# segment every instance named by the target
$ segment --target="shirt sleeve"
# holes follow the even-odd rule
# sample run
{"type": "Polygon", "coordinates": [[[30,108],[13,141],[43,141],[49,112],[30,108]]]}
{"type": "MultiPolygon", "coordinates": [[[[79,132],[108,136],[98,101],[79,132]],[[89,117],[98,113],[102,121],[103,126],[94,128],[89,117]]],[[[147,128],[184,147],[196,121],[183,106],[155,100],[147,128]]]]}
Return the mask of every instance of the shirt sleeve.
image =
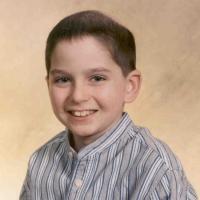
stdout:
{"type": "Polygon", "coordinates": [[[19,200],[31,200],[31,183],[30,172],[32,168],[34,162],[37,156],[37,152],[35,152],[30,158],[28,164],[28,168],[26,174],[25,179],[22,186],[19,198],[19,200]]]}
{"type": "Polygon", "coordinates": [[[183,171],[173,170],[168,170],[164,175],[150,194],[148,200],[198,200],[198,198],[196,194],[194,189],[185,176],[183,171]]]}
{"type": "Polygon", "coordinates": [[[29,175],[28,170],[23,184],[23,185],[21,189],[19,200],[31,200],[30,195],[29,179],[29,175]]]}

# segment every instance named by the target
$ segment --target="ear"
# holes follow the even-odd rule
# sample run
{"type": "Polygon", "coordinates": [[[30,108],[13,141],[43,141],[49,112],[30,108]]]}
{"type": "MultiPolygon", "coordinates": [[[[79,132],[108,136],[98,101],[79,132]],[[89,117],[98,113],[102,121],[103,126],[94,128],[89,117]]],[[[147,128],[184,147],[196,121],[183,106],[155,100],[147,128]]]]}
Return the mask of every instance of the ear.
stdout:
{"type": "Polygon", "coordinates": [[[125,103],[129,103],[133,102],[136,98],[139,92],[141,84],[141,73],[137,70],[135,70],[131,72],[127,75],[126,80],[127,81],[126,84],[126,92],[124,101],[125,103]]]}

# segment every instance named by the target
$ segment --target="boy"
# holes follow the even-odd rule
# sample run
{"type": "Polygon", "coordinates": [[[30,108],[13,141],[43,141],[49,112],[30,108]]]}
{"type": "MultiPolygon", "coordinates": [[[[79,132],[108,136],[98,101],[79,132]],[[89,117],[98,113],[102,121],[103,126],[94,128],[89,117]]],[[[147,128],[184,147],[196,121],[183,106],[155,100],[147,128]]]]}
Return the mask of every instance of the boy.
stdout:
{"type": "Polygon", "coordinates": [[[28,171],[20,197],[21,200],[92,200],[124,200],[128,199],[135,200],[148,200],[167,199],[176,200],[197,199],[196,194],[184,175],[181,165],[168,147],[162,142],[154,138],[146,128],[138,127],[132,122],[127,113],[123,112],[124,104],[134,101],[139,91],[141,79],[139,71],[135,67],[135,42],[132,33],[124,27],[98,11],[83,11],[62,19],[51,31],[47,40],[46,53],[47,82],[52,106],[56,117],[65,125],[66,129],[36,151],[30,159],[28,171]]]}

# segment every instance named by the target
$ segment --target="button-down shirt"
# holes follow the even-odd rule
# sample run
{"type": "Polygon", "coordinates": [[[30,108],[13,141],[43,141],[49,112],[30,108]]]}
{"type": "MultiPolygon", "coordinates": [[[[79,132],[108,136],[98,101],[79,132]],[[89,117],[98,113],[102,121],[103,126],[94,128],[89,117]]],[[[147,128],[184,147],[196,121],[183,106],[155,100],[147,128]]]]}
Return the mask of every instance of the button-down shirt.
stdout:
{"type": "Polygon", "coordinates": [[[128,114],[124,113],[120,121],[115,126],[94,142],[83,148],[77,154],[70,145],[68,137],[70,133],[66,130],[62,132],[52,139],[33,154],[29,162],[28,171],[20,196],[20,200],[170,200],[196,200],[197,196],[187,179],[180,163],[166,144],[152,136],[148,129],[134,125],[128,114]]]}

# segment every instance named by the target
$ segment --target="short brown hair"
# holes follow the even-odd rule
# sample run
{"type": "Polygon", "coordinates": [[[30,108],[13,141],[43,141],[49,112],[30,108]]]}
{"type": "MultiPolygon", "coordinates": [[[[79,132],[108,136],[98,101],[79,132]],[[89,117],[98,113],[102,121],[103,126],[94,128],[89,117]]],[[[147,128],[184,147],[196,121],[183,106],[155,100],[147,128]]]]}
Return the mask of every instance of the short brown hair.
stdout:
{"type": "Polygon", "coordinates": [[[135,40],[133,34],[125,27],[104,14],[98,11],[88,10],[90,11],[84,11],[73,14],[64,18],[53,28],[48,37],[46,46],[45,57],[47,73],[48,76],[51,65],[51,59],[52,53],[55,47],[59,41],[64,40],[69,40],[80,37],[85,36],[93,36],[98,40],[103,43],[103,45],[107,48],[111,55],[113,59],[120,67],[125,77],[129,72],[130,72],[136,69],[136,53],[135,40]]]}

